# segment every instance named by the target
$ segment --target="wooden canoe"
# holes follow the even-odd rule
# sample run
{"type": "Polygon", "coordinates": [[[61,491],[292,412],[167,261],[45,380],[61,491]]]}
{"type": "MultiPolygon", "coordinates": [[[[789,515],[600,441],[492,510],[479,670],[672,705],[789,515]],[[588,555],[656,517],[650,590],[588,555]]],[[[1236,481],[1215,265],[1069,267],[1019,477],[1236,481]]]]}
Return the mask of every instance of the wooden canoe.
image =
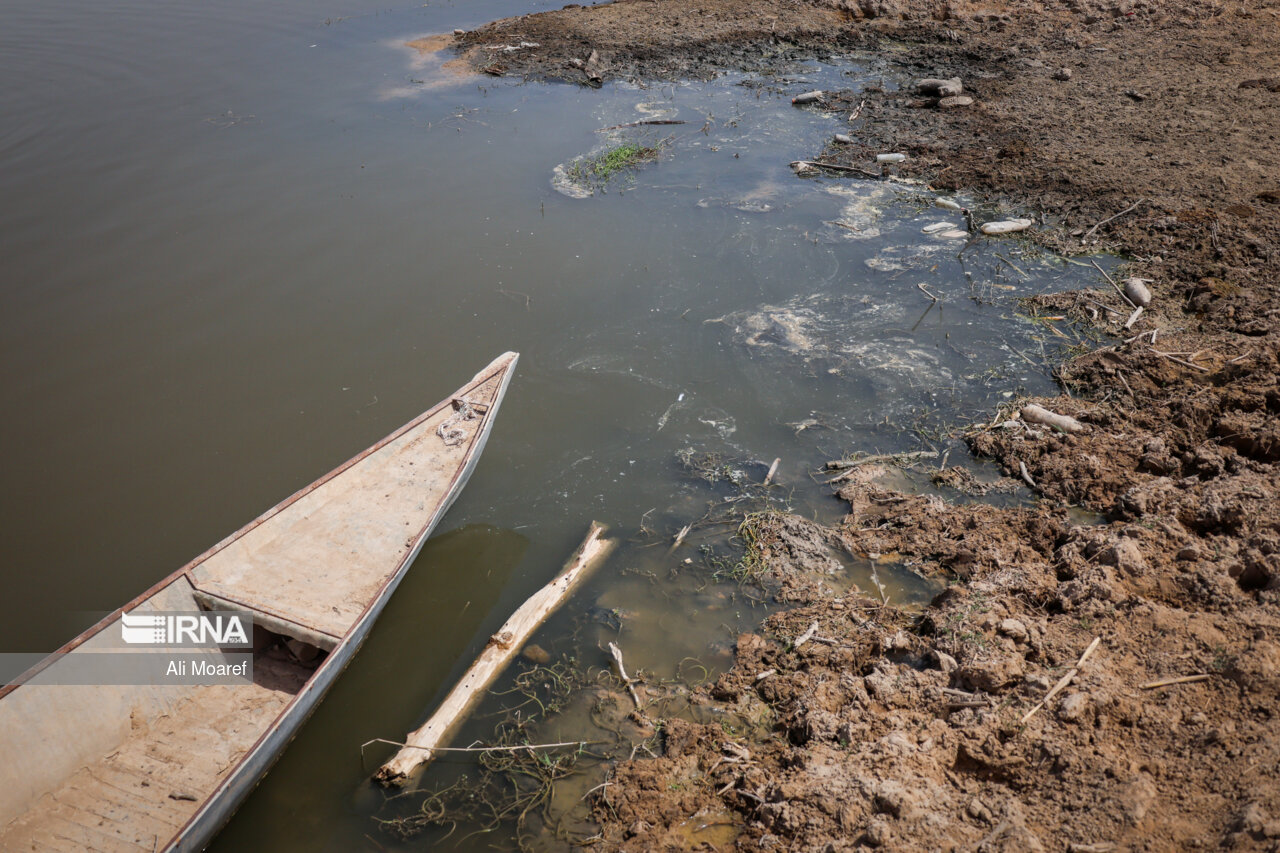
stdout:
{"type": "Polygon", "coordinates": [[[0,693],[0,850],[191,851],[203,849],[255,786],[353,656],[419,550],[472,473],[514,371],[518,355],[507,352],[456,393],[325,476],[280,503],[60,649],[0,693]],[[253,680],[244,684],[152,685],[67,684],[59,674],[114,645],[121,636],[122,614],[200,610],[249,611],[253,616],[253,680]]]}

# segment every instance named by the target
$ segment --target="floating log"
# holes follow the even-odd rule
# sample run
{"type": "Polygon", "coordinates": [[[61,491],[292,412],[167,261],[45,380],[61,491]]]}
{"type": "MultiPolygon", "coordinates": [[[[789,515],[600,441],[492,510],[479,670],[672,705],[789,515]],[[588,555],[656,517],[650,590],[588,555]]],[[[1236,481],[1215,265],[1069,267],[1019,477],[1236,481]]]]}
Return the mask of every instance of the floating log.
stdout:
{"type": "Polygon", "coordinates": [[[584,541],[556,577],[527,600],[490,639],[487,645],[431,718],[421,727],[408,735],[403,748],[374,775],[375,780],[383,786],[402,785],[417,768],[433,759],[435,750],[443,745],[492,682],[525,644],[530,636],[616,545],[616,541],[603,538],[605,527],[593,521],[584,541]]]}

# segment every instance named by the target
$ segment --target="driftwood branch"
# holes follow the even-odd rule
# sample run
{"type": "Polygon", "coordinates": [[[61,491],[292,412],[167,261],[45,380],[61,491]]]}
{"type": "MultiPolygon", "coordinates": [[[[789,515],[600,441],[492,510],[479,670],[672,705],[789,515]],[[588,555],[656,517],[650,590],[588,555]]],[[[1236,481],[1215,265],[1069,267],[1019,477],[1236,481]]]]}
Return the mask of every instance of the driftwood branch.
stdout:
{"type": "Polygon", "coordinates": [[[583,542],[556,578],[533,595],[515,612],[491,639],[479,656],[428,721],[406,738],[406,745],[374,775],[375,780],[385,786],[403,784],[419,766],[433,760],[435,749],[446,741],[491,684],[534,632],[616,545],[616,541],[603,538],[605,527],[593,522],[583,542]]]}

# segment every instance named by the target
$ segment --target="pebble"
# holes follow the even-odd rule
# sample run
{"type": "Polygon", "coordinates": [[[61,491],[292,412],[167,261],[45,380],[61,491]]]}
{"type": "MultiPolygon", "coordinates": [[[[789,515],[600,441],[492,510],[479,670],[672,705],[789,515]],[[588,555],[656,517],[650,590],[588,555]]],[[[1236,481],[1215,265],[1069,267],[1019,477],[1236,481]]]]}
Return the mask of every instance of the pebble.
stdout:
{"type": "Polygon", "coordinates": [[[938,106],[941,108],[955,108],[971,106],[974,102],[973,98],[966,96],[951,96],[939,99],[938,106]]]}
{"type": "Polygon", "coordinates": [[[930,234],[949,229],[955,229],[958,227],[954,223],[944,222],[937,222],[924,226],[921,233],[930,234]]]}
{"type": "Polygon", "coordinates": [[[945,209],[960,211],[964,208],[958,203],[951,199],[942,197],[936,197],[934,200],[934,206],[945,209]]]}
{"type": "Polygon", "coordinates": [[[947,78],[949,79],[929,78],[922,79],[916,82],[916,92],[923,95],[931,95],[945,98],[960,95],[963,91],[962,81],[959,77],[947,78]]]}
{"type": "Polygon", "coordinates": [[[966,238],[970,235],[966,231],[958,229],[953,229],[937,234],[937,237],[949,239],[961,239],[966,238]]]}
{"type": "Polygon", "coordinates": [[[981,800],[974,798],[969,803],[966,809],[969,816],[976,820],[981,820],[988,823],[992,821],[993,817],[992,812],[981,800]]]}
{"type": "Polygon", "coordinates": [[[879,163],[898,163],[907,160],[907,154],[897,153],[885,153],[876,155],[876,161],[879,163]]]}
{"type": "Polygon", "coordinates": [[[1031,219],[1013,219],[1011,220],[997,221],[985,223],[979,227],[982,233],[990,235],[994,235],[1018,232],[1028,229],[1033,224],[1031,219]]]}
{"type": "Polygon", "coordinates": [[[1152,295],[1150,291],[1146,286],[1146,280],[1138,278],[1127,278],[1124,284],[1124,295],[1136,306],[1145,308],[1150,306],[1152,299],[1152,295]]]}
{"type": "Polygon", "coordinates": [[[1053,73],[1053,79],[1060,81],[1068,81],[1072,79],[1073,73],[1069,68],[1062,67],[1057,70],[1053,73]]]}
{"type": "Polygon", "coordinates": [[[1029,636],[1029,632],[1027,627],[1021,620],[1010,618],[1001,622],[998,629],[1001,633],[1017,642],[1026,642],[1029,636]]]}
{"type": "Polygon", "coordinates": [[[834,134],[834,142],[842,144],[854,144],[855,140],[850,136],[843,134],[834,134]]]}

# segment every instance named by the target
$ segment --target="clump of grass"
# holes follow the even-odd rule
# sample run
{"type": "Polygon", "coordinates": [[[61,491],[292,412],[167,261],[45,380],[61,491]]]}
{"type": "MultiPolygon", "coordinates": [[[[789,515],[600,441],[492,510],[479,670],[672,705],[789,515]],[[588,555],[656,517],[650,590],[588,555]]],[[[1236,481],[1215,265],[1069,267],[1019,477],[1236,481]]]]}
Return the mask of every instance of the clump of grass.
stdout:
{"type": "Polygon", "coordinates": [[[661,143],[654,146],[647,146],[634,143],[623,143],[592,156],[579,158],[567,171],[568,176],[576,182],[586,185],[601,186],[620,174],[629,173],[643,163],[656,161],[661,154],[661,143]]]}

